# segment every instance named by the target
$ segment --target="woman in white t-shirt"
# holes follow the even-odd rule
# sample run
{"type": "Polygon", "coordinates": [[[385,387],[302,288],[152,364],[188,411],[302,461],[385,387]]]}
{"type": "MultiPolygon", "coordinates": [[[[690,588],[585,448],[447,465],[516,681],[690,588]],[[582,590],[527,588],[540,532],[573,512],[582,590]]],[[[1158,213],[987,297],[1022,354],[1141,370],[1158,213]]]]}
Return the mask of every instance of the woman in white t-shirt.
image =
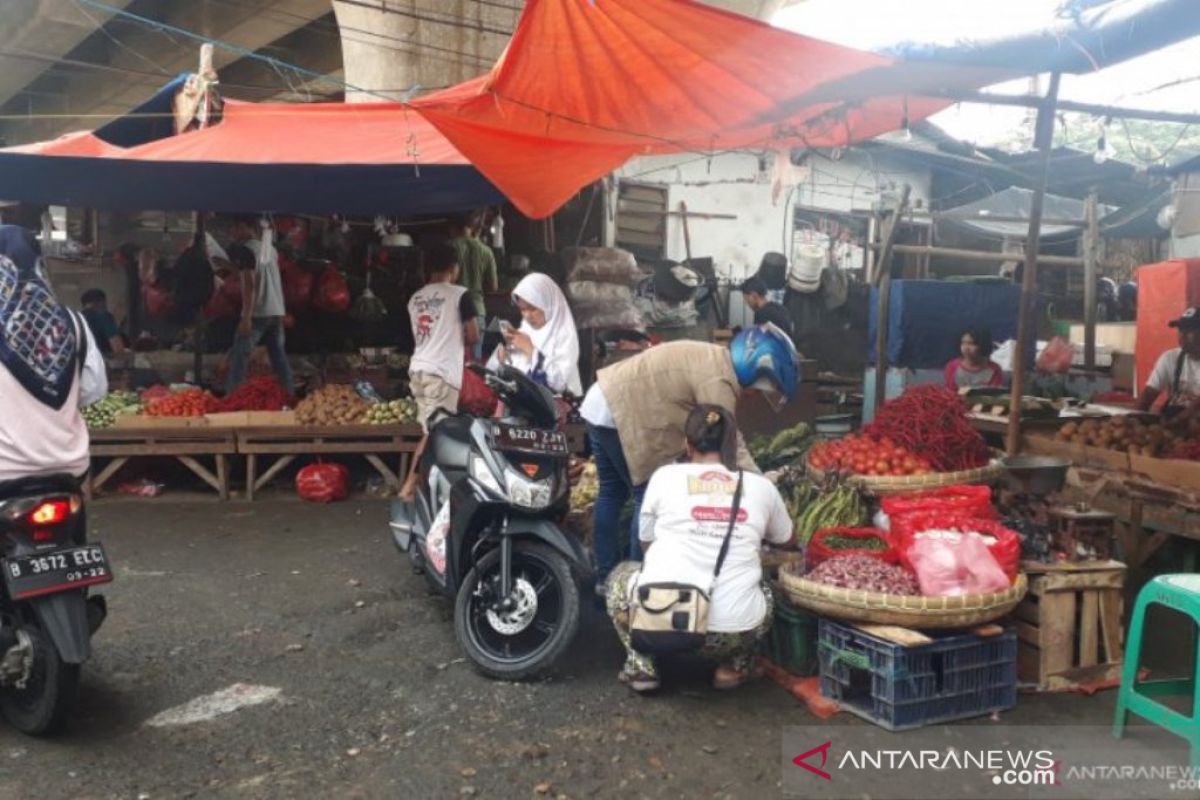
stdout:
{"type": "MultiPolygon", "coordinates": [[[[639,536],[644,554],[644,563],[624,562],[612,570],[607,583],[608,610],[628,655],[619,679],[638,692],[654,691],[660,684],[654,659],[631,648],[629,628],[631,600],[639,582],[674,582],[705,587],[712,585],[714,568],[728,525],[738,478],[736,470],[736,424],[730,412],[716,405],[699,405],[691,411],[685,426],[688,462],[661,467],[651,476],[641,508],[639,536]]],[[[779,546],[790,543],[794,531],[783,500],[775,486],[759,474],[743,473],[742,497],[726,560],[710,595],[707,639],[699,654],[719,662],[712,684],[719,689],[735,688],[752,677],[756,644],[771,626],[773,601],[770,588],[763,580],[760,552],[764,541],[779,546]]]]}

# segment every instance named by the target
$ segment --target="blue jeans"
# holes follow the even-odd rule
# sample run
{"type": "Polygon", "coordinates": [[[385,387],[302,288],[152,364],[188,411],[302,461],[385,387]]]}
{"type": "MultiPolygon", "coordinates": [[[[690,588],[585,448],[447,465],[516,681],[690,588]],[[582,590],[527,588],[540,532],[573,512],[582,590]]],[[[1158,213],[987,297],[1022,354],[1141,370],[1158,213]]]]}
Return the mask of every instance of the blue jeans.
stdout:
{"type": "Polygon", "coordinates": [[[595,461],[599,486],[597,498],[594,507],[593,546],[596,563],[596,582],[601,585],[621,558],[620,535],[620,518],[627,501],[632,497],[634,504],[634,514],[628,537],[630,550],[627,560],[641,561],[642,555],[638,535],[640,511],[647,484],[633,486],[617,430],[588,424],[587,429],[592,452],[595,461]]]}
{"type": "Polygon", "coordinates": [[[483,357],[484,338],[486,325],[486,316],[481,315],[476,317],[478,332],[478,339],[475,344],[471,347],[473,358],[478,361],[481,361],[483,357]]]}
{"type": "Polygon", "coordinates": [[[283,318],[279,317],[253,318],[251,333],[247,336],[236,335],[230,355],[230,364],[226,388],[227,392],[233,391],[244,382],[248,364],[252,351],[260,342],[265,345],[273,369],[280,383],[290,396],[294,391],[294,383],[291,368],[286,355],[283,318]]]}

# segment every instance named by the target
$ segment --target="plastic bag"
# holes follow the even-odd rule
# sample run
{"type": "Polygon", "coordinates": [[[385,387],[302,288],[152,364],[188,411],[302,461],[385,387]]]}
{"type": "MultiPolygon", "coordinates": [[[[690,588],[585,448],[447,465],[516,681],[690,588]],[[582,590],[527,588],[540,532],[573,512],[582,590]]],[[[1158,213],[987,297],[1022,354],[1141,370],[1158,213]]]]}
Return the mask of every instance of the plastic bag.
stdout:
{"type": "Polygon", "coordinates": [[[891,542],[896,549],[902,564],[913,568],[909,552],[913,544],[920,538],[920,534],[930,531],[947,532],[971,532],[980,534],[983,543],[1010,581],[1015,578],[1019,570],[1021,539],[1019,534],[994,520],[972,518],[952,515],[924,513],[905,515],[891,521],[891,542]]]}
{"type": "Polygon", "coordinates": [[[888,541],[885,531],[875,528],[832,527],[817,531],[808,543],[806,553],[806,560],[809,571],[825,561],[836,556],[854,555],[875,558],[891,564],[896,564],[899,560],[898,554],[888,541]],[[830,547],[824,542],[833,537],[845,539],[866,540],[875,539],[883,542],[885,547],[878,549],[840,547],[836,548],[830,547]]]}
{"type": "Polygon", "coordinates": [[[597,281],[605,283],[617,283],[631,286],[644,276],[631,252],[615,248],[571,247],[562,250],[559,257],[565,269],[568,282],[579,281],[597,281]]]}
{"type": "Polygon", "coordinates": [[[613,304],[632,305],[634,296],[634,291],[630,286],[617,284],[591,281],[576,281],[567,284],[567,296],[576,304],[584,306],[601,307],[613,304]]]}
{"type": "Polygon", "coordinates": [[[306,466],[299,471],[296,478],[297,491],[301,498],[312,502],[325,503],[344,500],[349,496],[350,477],[348,468],[344,464],[330,463],[317,463],[306,466]]]}
{"type": "Polygon", "coordinates": [[[336,268],[330,265],[321,274],[318,281],[314,304],[319,310],[329,313],[338,313],[345,312],[350,306],[350,291],[344,278],[336,268]]]}
{"type": "MultiPolygon", "coordinates": [[[[469,368],[464,368],[462,383],[459,396],[459,412],[481,417],[489,417],[493,415],[498,403],[498,398],[482,377],[469,368]]],[[[467,364],[471,363],[468,358],[467,364]]]]}
{"type": "Polygon", "coordinates": [[[943,537],[926,536],[918,537],[909,548],[907,554],[917,578],[922,594],[926,596],[953,596],[987,594],[1006,591],[1010,585],[1010,581],[980,537],[969,533],[956,533],[956,535],[943,537]]]}
{"type": "Polygon", "coordinates": [[[1051,339],[1037,357],[1036,366],[1038,370],[1051,373],[1061,374],[1069,371],[1074,357],[1074,345],[1061,337],[1056,336],[1051,339]]]}
{"type": "Polygon", "coordinates": [[[909,514],[939,513],[983,519],[997,519],[998,515],[991,502],[991,491],[988,486],[958,485],[923,492],[883,497],[880,502],[883,511],[890,520],[909,514]]]}
{"type": "Polygon", "coordinates": [[[280,265],[281,279],[286,309],[292,313],[302,312],[310,306],[315,281],[313,274],[299,267],[289,259],[280,258],[280,265]]]}
{"type": "Polygon", "coordinates": [[[161,320],[169,318],[174,312],[175,306],[170,292],[166,289],[150,285],[142,287],[143,304],[147,313],[151,318],[161,320]]]}

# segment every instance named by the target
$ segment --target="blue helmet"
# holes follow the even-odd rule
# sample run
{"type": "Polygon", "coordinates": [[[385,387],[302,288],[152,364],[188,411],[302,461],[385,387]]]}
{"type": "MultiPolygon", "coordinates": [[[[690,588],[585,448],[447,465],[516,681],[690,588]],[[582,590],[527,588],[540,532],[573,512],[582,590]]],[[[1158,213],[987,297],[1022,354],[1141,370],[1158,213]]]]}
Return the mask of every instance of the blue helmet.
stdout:
{"type": "Polygon", "coordinates": [[[730,348],[734,371],[740,384],[745,387],[772,388],[789,401],[793,400],[799,380],[798,355],[790,338],[775,325],[769,323],[761,326],[750,326],[744,329],[733,338],[730,348]],[[769,382],[769,386],[763,386],[764,382],[769,382]]]}

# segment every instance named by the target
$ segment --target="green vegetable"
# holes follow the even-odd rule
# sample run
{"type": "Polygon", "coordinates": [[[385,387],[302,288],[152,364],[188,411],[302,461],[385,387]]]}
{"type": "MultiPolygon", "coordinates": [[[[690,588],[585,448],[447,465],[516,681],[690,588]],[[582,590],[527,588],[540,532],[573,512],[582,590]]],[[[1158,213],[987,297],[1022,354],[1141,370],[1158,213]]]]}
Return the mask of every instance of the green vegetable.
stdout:
{"type": "Polygon", "coordinates": [[[832,535],[823,538],[820,543],[832,550],[859,550],[882,551],[888,548],[888,544],[878,537],[855,538],[839,535],[832,535]]]}
{"type": "Polygon", "coordinates": [[[124,391],[116,391],[108,395],[97,402],[82,409],[81,413],[89,429],[101,429],[111,427],[115,424],[117,417],[128,415],[137,415],[142,413],[142,406],[136,393],[124,391]]]}
{"type": "Polygon", "coordinates": [[[773,470],[801,461],[804,457],[812,440],[812,433],[808,425],[802,422],[791,428],[784,429],[771,436],[760,436],[748,442],[748,448],[757,465],[764,470],[773,470]]]}
{"type": "Polygon", "coordinates": [[[851,486],[843,485],[819,495],[810,501],[794,521],[797,539],[805,545],[817,531],[832,527],[860,527],[868,520],[868,510],[860,493],[851,486]]]}

